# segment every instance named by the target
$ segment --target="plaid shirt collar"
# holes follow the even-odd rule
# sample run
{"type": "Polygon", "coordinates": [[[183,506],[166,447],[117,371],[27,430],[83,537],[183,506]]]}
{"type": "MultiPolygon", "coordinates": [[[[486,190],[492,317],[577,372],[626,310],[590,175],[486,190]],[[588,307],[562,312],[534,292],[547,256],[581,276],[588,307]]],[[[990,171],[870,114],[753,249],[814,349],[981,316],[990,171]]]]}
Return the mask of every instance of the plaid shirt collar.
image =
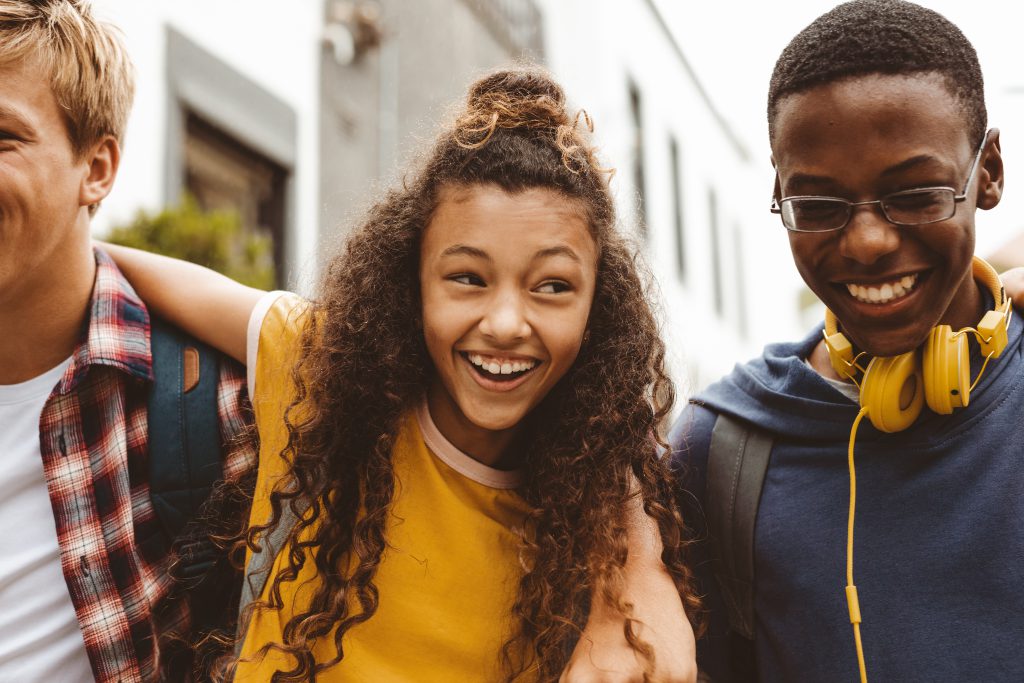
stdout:
{"type": "Polygon", "coordinates": [[[150,320],[148,311],[110,257],[100,249],[94,249],[97,267],[87,324],[82,341],[74,352],[70,366],[57,387],[57,393],[65,395],[74,390],[93,365],[105,365],[113,367],[141,380],[153,381],[150,341],[150,320]]]}

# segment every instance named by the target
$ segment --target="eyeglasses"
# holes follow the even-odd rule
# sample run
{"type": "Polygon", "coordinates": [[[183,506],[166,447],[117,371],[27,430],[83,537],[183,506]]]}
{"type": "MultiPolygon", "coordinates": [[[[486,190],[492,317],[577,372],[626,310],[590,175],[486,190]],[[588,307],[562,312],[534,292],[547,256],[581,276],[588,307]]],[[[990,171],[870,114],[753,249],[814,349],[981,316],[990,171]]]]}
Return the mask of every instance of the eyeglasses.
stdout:
{"type": "Polygon", "coordinates": [[[909,226],[929,224],[947,220],[955,216],[957,204],[965,200],[977,170],[982,152],[989,137],[989,131],[985,135],[977,151],[962,193],[957,194],[951,187],[926,187],[892,193],[876,200],[853,202],[841,198],[821,196],[799,196],[785,197],[780,201],[773,197],[770,212],[781,215],[783,225],[789,230],[795,232],[825,232],[841,230],[847,225],[856,206],[877,204],[888,221],[896,225],[909,226]]]}

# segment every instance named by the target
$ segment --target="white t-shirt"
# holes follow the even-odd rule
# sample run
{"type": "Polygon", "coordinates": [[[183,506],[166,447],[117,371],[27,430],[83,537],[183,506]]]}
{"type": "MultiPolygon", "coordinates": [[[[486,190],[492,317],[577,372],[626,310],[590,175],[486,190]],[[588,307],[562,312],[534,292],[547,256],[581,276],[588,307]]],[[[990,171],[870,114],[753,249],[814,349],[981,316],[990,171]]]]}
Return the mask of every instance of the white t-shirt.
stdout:
{"type": "Polygon", "coordinates": [[[72,683],[93,681],[93,677],[84,642],[63,575],[53,513],[44,476],[39,436],[39,422],[45,402],[69,365],[69,359],[56,368],[25,382],[14,385],[0,385],[0,554],[0,681],[72,683]]]}

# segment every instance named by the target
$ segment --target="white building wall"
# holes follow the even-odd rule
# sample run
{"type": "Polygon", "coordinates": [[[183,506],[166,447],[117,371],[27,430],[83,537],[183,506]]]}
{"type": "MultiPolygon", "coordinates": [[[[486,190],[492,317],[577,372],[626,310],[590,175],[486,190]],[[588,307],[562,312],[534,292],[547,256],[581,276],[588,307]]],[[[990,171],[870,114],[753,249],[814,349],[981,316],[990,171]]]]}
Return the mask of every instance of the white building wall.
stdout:
{"type": "Polygon", "coordinates": [[[636,191],[630,165],[633,153],[628,83],[633,81],[642,95],[646,219],[649,235],[645,252],[660,286],[670,363],[684,397],[729,371],[735,362],[754,356],[769,341],[796,338],[805,332],[797,304],[802,284],[793,269],[784,230],[768,209],[772,180],[769,163],[754,164],[747,150],[737,145],[710,106],[665,29],[659,24],[655,6],[646,0],[543,0],[547,65],[566,87],[571,100],[591,113],[606,161],[619,168],[612,183],[625,229],[635,226],[636,191]],[[680,148],[686,258],[684,280],[678,274],[669,139],[674,136],[680,148]],[[723,307],[721,314],[714,310],[711,221],[708,192],[716,194],[723,307]]]}
{"type": "Polygon", "coordinates": [[[285,4],[271,0],[95,0],[93,6],[97,16],[119,27],[136,68],[137,90],[117,184],[94,220],[94,231],[100,236],[112,225],[129,221],[138,209],[160,210],[165,203],[167,124],[170,92],[167,75],[167,27],[171,27],[293,108],[298,122],[295,166],[293,172],[295,206],[291,207],[293,264],[301,272],[303,263],[311,261],[316,242],[317,210],[319,64],[323,21],[323,0],[302,0],[285,4]]]}

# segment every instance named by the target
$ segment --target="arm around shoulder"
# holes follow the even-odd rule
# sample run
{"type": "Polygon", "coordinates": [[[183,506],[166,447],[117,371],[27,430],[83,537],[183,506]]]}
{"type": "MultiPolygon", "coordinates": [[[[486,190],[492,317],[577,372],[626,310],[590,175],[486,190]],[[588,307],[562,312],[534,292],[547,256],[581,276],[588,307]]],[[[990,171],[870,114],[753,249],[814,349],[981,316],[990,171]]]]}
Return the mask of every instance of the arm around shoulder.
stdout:
{"type": "Polygon", "coordinates": [[[242,363],[246,363],[246,343],[249,318],[257,302],[265,292],[241,284],[212,270],[192,263],[122,246],[99,243],[99,247],[108,253],[151,311],[187,333],[242,363]]]}
{"type": "Polygon", "coordinates": [[[1019,309],[1024,309],[1024,267],[1016,267],[1002,273],[1000,277],[1007,295],[1011,298],[1015,307],[1019,309]]]}

